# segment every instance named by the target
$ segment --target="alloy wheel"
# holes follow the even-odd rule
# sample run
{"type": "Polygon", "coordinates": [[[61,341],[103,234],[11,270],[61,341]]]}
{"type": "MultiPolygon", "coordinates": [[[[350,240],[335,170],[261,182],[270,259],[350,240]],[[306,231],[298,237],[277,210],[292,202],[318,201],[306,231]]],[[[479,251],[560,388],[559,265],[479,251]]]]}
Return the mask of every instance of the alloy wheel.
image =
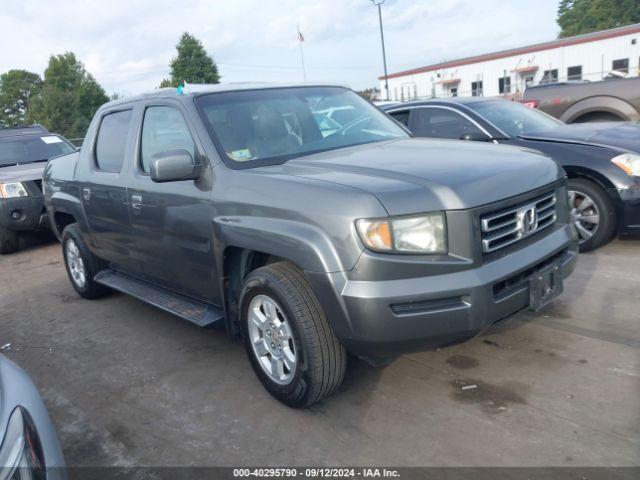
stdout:
{"type": "Polygon", "coordinates": [[[281,385],[287,385],[292,381],[295,375],[297,366],[297,353],[291,326],[284,312],[275,300],[264,294],[256,295],[251,301],[248,310],[248,327],[250,340],[254,354],[263,371],[275,382],[281,385]]]}
{"type": "Polygon", "coordinates": [[[568,190],[569,202],[569,207],[571,210],[573,221],[579,235],[579,242],[583,243],[589,240],[596,232],[600,223],[600,213],[598,207],[592,198],[582,192],[574,190],[568,190]]]}
{"type": "Polygon", "coordinates": [[[86,283],[86,272],[83,260],[77,244],[73,239],[69,239],[66,244],[66,259],[73,282],[80,288],[84,287],[86,283]]]}

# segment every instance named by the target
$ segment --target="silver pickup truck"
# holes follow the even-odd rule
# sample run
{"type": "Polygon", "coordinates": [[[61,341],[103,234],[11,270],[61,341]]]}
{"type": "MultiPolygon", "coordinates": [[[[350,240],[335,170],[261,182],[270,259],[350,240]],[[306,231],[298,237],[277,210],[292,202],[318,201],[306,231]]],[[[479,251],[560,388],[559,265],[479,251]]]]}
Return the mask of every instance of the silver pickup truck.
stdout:
{"type": "Polygon", "coordinates": [[[566,123],[576,123],[606,121],[640,121],[640,77],[613,79],[594,82],[567,82],[539,85],[528,87],[524,94],[522,101],[525,105],[538,109],[566,123]]]}
{"type": "Polygon", "coordinates": [[[521,309],[542,307],[559,294],[576,261],[577,239],[570,221],[565,173],[552,159],[534,150],[490,144],[412,138],[400,125],[347,88],[336,86],[242,84],[199,87],[177,93],[172,89],[106,104],[96,113],[80,152],[52,159],[44,173],[45,205],[63,245],[62,251],[72,285],[84,298],[96,298],[108,287],[136,297],[203,327],[220,322],[233,337],[243,338],[253,368],[269,392],[289,406],[307,406],[332,393],[344,378],[347,351],[378,364],[398,354],[462,342],[521,309]],[[353,114],[341,125],[323,121],[322,114],[349,107],[353,114]]]}

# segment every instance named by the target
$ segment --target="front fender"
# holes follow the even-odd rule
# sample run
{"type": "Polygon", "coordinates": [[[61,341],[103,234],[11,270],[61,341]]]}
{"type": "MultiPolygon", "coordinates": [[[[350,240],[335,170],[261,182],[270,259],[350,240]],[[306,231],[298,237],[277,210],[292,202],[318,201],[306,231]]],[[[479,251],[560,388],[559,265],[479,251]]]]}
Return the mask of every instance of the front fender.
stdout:
{"type": "Polygon", "coordinates": [[[344,238],[332,238],[325,232],[317,226],[302,222],[278,218],[237,216],[214,217],[214,229],[217,241],[219,245],[249,249],[289,260],[305,271],[329,273],[349,270],[353,268],[363,249],[353,251],[345,246],[344,238]],[[335,247],[343,244],[343,248],[335,247]]]}

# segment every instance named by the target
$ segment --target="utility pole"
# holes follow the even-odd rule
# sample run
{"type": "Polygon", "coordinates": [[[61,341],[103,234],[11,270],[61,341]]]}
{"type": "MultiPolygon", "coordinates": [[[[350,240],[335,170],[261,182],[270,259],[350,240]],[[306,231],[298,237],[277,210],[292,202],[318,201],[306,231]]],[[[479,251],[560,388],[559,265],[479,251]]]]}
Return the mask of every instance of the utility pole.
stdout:
{"type": "Polygon", "coordinates": [[[297,24],[297,35],[299,44],[301,61],[303,76],[304,81],[306,82],[306,71],[304,59],[303,48],[304,37],[300,30],[299,24],[297,24]]]}
{"type": "Polygon", "coordinates": [[[384,36],[382,18],[381,7],[385,0],[371,0],[374,6],[378,7],[379,20],[380,32],[382,48],[383,64],[384,68],[385,90],[386,94],[385,96],[385,100],[390,100],[389,93],[387,66],[386,57],[384,36]]]}

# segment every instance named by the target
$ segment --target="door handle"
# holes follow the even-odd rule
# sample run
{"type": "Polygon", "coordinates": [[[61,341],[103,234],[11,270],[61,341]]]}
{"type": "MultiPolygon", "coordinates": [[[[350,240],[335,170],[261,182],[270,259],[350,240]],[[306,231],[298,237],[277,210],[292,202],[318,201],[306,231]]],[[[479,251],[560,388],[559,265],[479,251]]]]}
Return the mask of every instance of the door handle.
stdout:
{"type": "Polygon", "coordinates": [[[142,209],[142,196],[140,195],[131,195],[131,205],[133,209],[137,209],[138,210],[142,209]]]}
{"type": "Polygon", "coordinates": [[[91,197],[91,192],[90,188],[84,187],[82,190],[84,200],[89,201],[91,197]]]}

